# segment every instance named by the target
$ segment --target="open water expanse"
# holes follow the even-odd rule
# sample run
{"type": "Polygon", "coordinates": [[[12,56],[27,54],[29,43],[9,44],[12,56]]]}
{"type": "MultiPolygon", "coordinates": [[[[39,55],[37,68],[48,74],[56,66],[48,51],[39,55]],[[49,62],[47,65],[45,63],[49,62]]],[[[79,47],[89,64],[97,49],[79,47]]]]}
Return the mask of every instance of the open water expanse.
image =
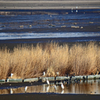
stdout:
{"type": "MultiPolygon", "coordinates": [[[[31,39],[38,39],[38,41],[31,41],[31,43],[41,43],[44,41],[39,41],[39,39],[49,39],[45,42],[51,41],[57,39],[57,42],[63,42],[63,38],[64,38],[64,42],[75,42],[94,41],[100,41],[99,36],[100,38],[100,10],[98,9],[91,9],[93,10],[88,9],[82,10],[76,9],[73,9],[69,10],[51,10],[53,11],[48,10],[44,11],[45,10],[35,11],[23,11],[19,12],[19,11],[14,12],[13,10],[7,12],[3,11],[1,11],[0,20],[0,42],[3,43],[3,42],[5,43],[6,42],[1,40],[18,39],[26,39],[24,40],[31,39]]],[[[21,41],[17,43],[27,43],[27,41],[21,41]]]]}

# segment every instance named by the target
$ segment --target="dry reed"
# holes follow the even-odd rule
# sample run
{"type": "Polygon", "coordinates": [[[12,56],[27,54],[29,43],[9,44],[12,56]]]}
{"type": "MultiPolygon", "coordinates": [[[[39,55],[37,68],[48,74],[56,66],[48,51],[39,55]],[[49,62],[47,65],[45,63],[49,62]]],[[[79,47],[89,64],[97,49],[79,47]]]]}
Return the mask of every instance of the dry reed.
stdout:
{"type": "Polygon", "coordinates": [[[94,74],[98,71],[96,70],[100,71],[100,47],[95,44],[96,43],[90,42],[89,44],[84,46],[80,45],[75,45],[70,48],[69,49],[68,45],[59,46],[57,43],[53,43],[47,44],[43,47],[43,46],[38,44],[36,47],[32,46],[19,46],[15,48],[14,47],[13,53],[6,49],[8,48],[2,49],[0,51],[0,79],[7,79],[10,75],[12,73],[14,74],[12,78],[26,78],[37,77],[42,76],[43,71],[47,72],[46,73],[46,76],[56,76],[56,72],[59,72],[60,75],[65,75],[67,74],[72,75],[72,74],[79,75],[87,75],[94,74]]]}

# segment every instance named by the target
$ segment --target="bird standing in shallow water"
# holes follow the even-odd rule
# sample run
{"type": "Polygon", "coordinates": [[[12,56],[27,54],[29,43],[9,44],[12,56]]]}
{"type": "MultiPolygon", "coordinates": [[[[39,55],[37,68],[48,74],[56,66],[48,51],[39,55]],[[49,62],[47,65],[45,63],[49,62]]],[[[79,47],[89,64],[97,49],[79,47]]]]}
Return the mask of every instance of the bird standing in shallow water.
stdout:
{"type": "Polygon", "coordinates": [[[64,89],[64,86],[62,82],[61,83],[61,88],[64,89]]]}
{"type": "Polygon", "coordinates": [[[50,84],[48,78],[46,81],[48,86],[50,84]]]}

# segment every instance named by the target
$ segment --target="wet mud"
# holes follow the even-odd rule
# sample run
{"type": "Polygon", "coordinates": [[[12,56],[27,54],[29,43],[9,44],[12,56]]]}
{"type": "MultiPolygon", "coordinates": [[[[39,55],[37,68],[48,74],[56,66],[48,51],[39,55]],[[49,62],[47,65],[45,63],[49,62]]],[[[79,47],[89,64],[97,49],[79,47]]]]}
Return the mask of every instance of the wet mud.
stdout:
{"type": "Polygon", "coordinates": [[[62,100],[60,99],[67,100],[65,99],[72,100],[99,100],[100,99],[100,95],[92,95],[80,94],[74,95],[76,94],[56,94],[50,93],[52,94],[46,93],[34,93],[30,94],[21,94],[7,95],[0,95],[0,99],[3,100],[62,100]]]}

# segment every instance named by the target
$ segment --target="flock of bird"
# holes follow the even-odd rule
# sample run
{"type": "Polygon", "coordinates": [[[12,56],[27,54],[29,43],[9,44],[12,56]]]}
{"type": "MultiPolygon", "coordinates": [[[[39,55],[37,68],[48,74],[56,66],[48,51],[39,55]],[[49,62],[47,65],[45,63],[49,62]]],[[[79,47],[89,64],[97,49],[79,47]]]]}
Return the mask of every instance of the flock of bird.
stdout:
{"type": "MultiPolygon", "coordinates": [[[[65,80],[63,83],[62,81],[60,82],[59,83],[62,90],[61,94],[62,93],[64,93],[64,87],[65,89],[64,84],[66,81],[68,85],[69,84],[73,81],[72,80],[72,75],[69,80],[65,80]]],[[[47,90],[46,88],[47,92],[46,90],[47,93],[51,85],[49,80],[47,79],[49,78],[46,78],[47,90]]],[[[76,82],[74,83],[78,82],[79,84],[80,80],[74,79],[73,82],[76,82]]],[[[28,86],[25,86],[24,91],[25,89],[25,94],[27,92],[28,86]]],[[[13,94],[13,91],[11,87],[10,92],[10,94],[13,94]]],[[[10,75],[11,79],[14,74],[12,72],[10,75]]],[[[54,90],[57,90],[57,86],[55,85],[52,86],[56,89],[54,90]]],[[[46,75],[44,71],[43,74],[44,77],[46,75]]],[[[58,75],[56,76],[59,76],[59,72],[55,73],[58,75]]],[[[83,82],[85,80],[84,76],[83,78],[83,82]]]]}
{"type": "MultiPolygon", "coordinates": [[[[53,86],[55,90],[57,90],[57,86],[56,85],[51,85],[51,84],[48,78],[46,78],[46,82],[47,86],[46,88],[46,92],[48,92],[51,86],[53,86]]],[[[64,93],[64,87],[65,89],[64,85],[65,81],[63,83],[62,81],[58,83],[60,86],[62,90],[61,93],[64,93]]],[[[71,76],[69,80],[66,80],[67,84],[70,84],[72,76],[71,76]]],[[[24,90],[26,94],[28,87],[29,86],[25,86],[24,90]]],[[[13,94],[13,90],[11,88],[10,90],[10,94],[13,94]]],[[[10,75],[11,79],[14,74],[12,72],[10,75]]],[[[79,82],[80,80],[75,79],[74,82],[79,82]]],[[[46,74],[44,71],[43,74],[44,78],[46,74]]],[[[56,76],[59,76],[59,72],[55,73],[58,75],[56,76]]]]}
{"type": "MultiPolygon", "coordinates": [[[[50,83],[47,77],[46,82],[49,87],[50,85],[50,83]]],[[[64,86],[63,82],[60,83],[61,85],[62,90],[64,90],[64,86]]],[[[25,86],[25,93],[27,91],[28,87],[29,86],[25,86]]],[[[53,85],[55,89],[56,90],[57,90],[57,86],[55,85],[53,85]]],[[[11,75],[11,79],[14,74],[12,73],[11,73],[10,77],[11,75]]],[[[10,91],[11,94],[13,94],[12,88],[10,91]]],[[[45,76],[45,72],[43,72],[43,76],[45,76]]],[[[57,74],[58,74],[58,73],[57,72],[57,74]]]]}
{"type": "MultiPolygon", "coordinates": [[[[61,89],[64,90],[64,85],[62,81],[61,83],[60,81],[61,89]]],[[[50,83],[47,77],[46,82],[49,87],[50,85],[50,83]]],[[[28,87],[29,86],[25,86],[25,93],[27,91],[28,87]]],[[[10,75],[11,79],[14,74],[12,72],[10,75]]],[[[55,85],[52,86],[56,89],[54,90],[57,90],[57,86],[55,85]]],[[[10,94],[13,94],[12,88],[10,92],[12,93],[10,94]]],[[[45,76],[45,72],[43,72],[43,76],[45,76]]],[[[57,76],[59,74],[57,71],[57,76]]]]}

